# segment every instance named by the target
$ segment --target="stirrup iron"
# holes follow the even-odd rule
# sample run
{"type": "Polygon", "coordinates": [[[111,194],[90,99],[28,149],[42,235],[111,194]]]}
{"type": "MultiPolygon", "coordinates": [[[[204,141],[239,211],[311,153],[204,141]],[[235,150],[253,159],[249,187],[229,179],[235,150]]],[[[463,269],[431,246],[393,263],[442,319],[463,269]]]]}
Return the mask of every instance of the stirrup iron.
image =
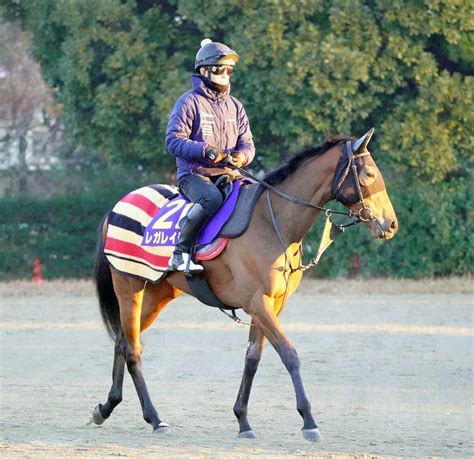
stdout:
{"type": "Polygon", "coordinates": [[[188,253],[181,253],[178,255],[176,255],[181,257],[182,261],[178,266],[174,265],[173,262],[175,255],[171,258],[169,265],[173,270],[178,272],[182,272],[186,275],[190,275],[202,272],[204,268],[200,264],[194,263],[190,254],[188,253]]]}

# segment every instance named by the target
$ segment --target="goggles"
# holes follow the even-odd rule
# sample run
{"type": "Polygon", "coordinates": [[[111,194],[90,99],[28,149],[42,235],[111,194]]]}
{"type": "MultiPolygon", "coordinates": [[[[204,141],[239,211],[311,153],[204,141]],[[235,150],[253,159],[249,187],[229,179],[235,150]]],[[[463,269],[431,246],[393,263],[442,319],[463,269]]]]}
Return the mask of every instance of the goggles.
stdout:
{"type": "Polygon", "coordinates": [[[221,75],[225,73],[226,72],[229,76],[232,75],[234,66],[230,65],[220,64],[217,65],[209,66],[209,68],[212,74],[217,75],[221,75]]]}

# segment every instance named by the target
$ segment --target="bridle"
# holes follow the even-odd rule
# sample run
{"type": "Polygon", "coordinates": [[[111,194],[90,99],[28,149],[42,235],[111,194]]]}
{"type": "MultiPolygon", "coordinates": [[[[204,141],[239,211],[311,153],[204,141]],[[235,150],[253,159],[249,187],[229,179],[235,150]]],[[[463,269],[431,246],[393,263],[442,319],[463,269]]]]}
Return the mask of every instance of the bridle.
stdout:
{"type": "MultiPolygon", "coordinates": [[[[349,205],[359,203],[361,207],[358,212],[348,211],[338,211],[328,208],[316,205],[300,199],[290,194],[278,189],[264,181],[257,178],[241,168],[231,164],[228,165],[237,170],[243,175],[255,181],[267,189],[267,204],[274,229],[290,269],[290,273],[301,270],[305,271],[318,263],[320,255],[316,253],[306,266],[300,263],[298,267],[294,268],[287,256],[285,244],[274,213],[270,195],[270,191],[289,201],[304,207],[311,208],[325,212],[327,219],[331,220],[331,224],[335,227],[339,234],[344,232],[345,228],[356,225],[362,222],[374,221],[382,229],[381,223],[375,218],[372,210],[365,204],[362,190],[359,181],[359,176],[355,159],[365,156],[370,156],[370,152],[365,150],[361,153],[354,152],[354,142],[349,140],[343,143],[340,157],[336,169],[331,189],[333,199],[340,202],[345,205],[349,205]],[[343,185],[350,176],[355,183],[358,201],[352,203],[347,201],[342,197],[343,185]],[[336,224],[330,219],[335,214],[347,216],[353,219],[345,224],[336,224]]],[[[300,244],[301,257],[302,259],[302,249],[300,244]]]]}
{"type": "Polygon", "coordinates": [[[359,210],[355,215],[357,223],[375,220],[372,209],[366,206],[363,196],[359,181],[359,176],[355,160],[358,158],[366,156],[370,156],[370,152],[366,150],[361,153],[353,152],[353,141],[344,141],[342,148],[341,156],[338,163],[333,181],[332,190],[333,199],[347,205],[354,204],[352,203],[344,203],[342,199],[342,186],[348,177],[350,172],[352,172],[352,178],[355,184],[357,193],[358,203],[361,206],[359,210]],[[337,173],[339,169],[344,163],[344,161],[347,161],[344,171],[337,178],[337,173]]]}
{"type": "Polygon", "coordinates": [[[345,211],[339,211],[316,205],[300,199],[288,193],[278,189],[266,182],[257,178],[244,169],[229,163],[228,167],[238,170],[244,176],[258,183],[268,190],[289,201],[304,207],[311,208],[325,212],[326,217],[330,218],[333,215],[343,215],[355,219],[344,225],[343,224],[337,225],[340,229],[355,225],[361,222],[367,222],[372,220],[376,220],[371,209],[365,205],[362,191],[359,182],[359,177],[355,160],[360,157],[371,155],[368,151],[357,154],[354,153],[352,141],[347,141],[343,143],[340,159],[336,168],[336,173],[341,166],[347,159],[347,164],[340,178],[334,176],[332,188],[332,195],[333,199],[347,205],[347,204],[340,201],[342,186],[348,177],[350,172],[352,172],[352,177],[355,183],[358,197],[358,203],[362,206],[357,213],[351,210],[345,211]]]}
{"type": "MultiPolygon", "coordinates": [[[[374,221],[381,227],[372,210],[366,206],[359,181],[359,177],[355,160],[364,156],[370,156],[370,152],[366,150],[361,153],[354,153],[354,145],[352,141],[345,141],[342,145],[342,151],[336,169],[331,190],[333,199],[344,204],[349,205],[341,201],[342,188],[347,178],[351,175],[356,185],[358,202],[361,206],[358,212],[353,212],[350,208],[347,212],[339,211],[316,205],[300,199],[288,193],[278,189],[264,181],[257,178],[245,170],[235,165],[228,161],[226,166],[239,171],[243,176],[251,179],[267,189],[267,202],[270,215],[274,229],[281,247],[285,256],[285,265],[289,267],[289,275],[286,281],[287,285],[285,289],[283,302],[285,302],[288,289],[288,282],[291,274],[298,271],[305,271],[316,265],[320,259],[318,253],[304,266],[301,261],[303,255],[301,243],[299,248],[300,256],[300,262],[298,267],[294,268],[288,256],[286,247],[274,213],[271,201],[270,191],[287,200],[303,207],[311,208],[325,212],[327,219],[331,219],[334,214],[347,216],[354,219],[346,224],[333,224],[339,233],[344,232],[345,228],[358,224],[362,222],[374,221]],[[344,170],[338,178],[337,172],[344,166],[344,170]],[[346,165],[343,164],[347,161],[346,165]]],[[[250,326],[253,324],[244,322],[236,316],[235,310],[232,311],[232,315],[220,307],[220,309],[223,313],[238,323],[250,326]]]]}

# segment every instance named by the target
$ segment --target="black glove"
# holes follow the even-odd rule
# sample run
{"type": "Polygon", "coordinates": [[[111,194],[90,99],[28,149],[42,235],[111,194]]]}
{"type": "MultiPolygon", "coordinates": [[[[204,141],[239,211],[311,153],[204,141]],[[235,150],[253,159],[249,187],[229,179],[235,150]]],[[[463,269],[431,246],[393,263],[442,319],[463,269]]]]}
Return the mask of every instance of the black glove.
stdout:
{"type": "Polygon", "coordinates": [[[226,158],[227,156],[224,152],[224,151],[217,147],[210,145],[206,145],[205,150],[205,154],[206,158],[207,158],[214,163],[218,163],[219,162],[226,158]]]}

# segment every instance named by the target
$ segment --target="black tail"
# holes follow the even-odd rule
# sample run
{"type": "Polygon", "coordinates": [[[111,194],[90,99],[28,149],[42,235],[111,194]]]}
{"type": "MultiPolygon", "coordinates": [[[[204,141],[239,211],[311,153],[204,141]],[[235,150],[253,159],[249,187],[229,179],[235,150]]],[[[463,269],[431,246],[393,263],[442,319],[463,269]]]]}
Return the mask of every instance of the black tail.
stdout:
{"type": "Polygon", "coordinates": [[[99,301],[101,315],[107,331],[113,340],[115,341],[121,326],[118,300],[113,287],[112,278],[109,265],[104,254],[104,245],[102,239],[102,227],[106,217],[102,221],[99,227],[96,251],[95,277],[97,293],[99,301]]]}

